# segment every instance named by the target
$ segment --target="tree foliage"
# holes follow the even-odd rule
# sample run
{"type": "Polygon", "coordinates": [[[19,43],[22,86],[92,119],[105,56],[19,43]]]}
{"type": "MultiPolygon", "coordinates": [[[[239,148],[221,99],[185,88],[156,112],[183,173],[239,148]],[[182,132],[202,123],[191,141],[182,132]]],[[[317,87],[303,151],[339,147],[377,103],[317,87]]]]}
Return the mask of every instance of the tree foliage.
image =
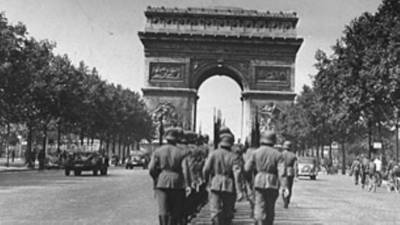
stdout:
{"type": "MultiPolygon", "coordinates": [[[[121,86],[109,83],[102,79],[96,68],[90,68],[82,61],[75,67],[67,55],[56,55],[52,52],[56,44],[45,40],[38,40],[28,35],[26,27],[22,24],[13,25],[9,23],[5,15],[1,12],[0,17],[0,126],[5,126],[11,124],[21,124],[26,125],[28,142],[32,137],[31,132],[39,130],[44,137],[50,124],[56,124],[59,134],[76,134],[82,137],[107,141],[118,140],[120,144],[137,142],[143,139],[151,139],[153,135],[153,122],[145,107],[144,103],[139,94],[121,86]]],[[[28,151],[32,147],[28,144],[28,151]]]]}

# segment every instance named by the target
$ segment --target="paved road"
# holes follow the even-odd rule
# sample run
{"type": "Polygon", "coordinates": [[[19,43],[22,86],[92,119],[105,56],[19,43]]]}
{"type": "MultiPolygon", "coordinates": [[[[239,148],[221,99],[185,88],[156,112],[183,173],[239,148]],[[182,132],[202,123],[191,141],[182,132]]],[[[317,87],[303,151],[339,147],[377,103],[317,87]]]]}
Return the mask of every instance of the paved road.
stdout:
{"type": "Polygon", "coordinates": [[[146,170],[137,169],[133,170],[111,169],[110,175],[105,177],[101,176],[94,177],[89,173],[79,177],[65,177],[63,171],[51,170],[42,172],[34,171],[0,173],[0,225],[53,225],[57,224],[64,225],[108,224],[129,225],[151,225],[156,224],[156,208],[151,187],[151,181],[146,170]]]}
{"type": "MultiPolygon", "coordinates": [[[[53,170],[41,172],[35,171],[13,172],[0,172],[0,225],[18,225],[23,224],[36,225],[70,224],[83,225],[89,224],[148,225],[157,224],[157,212],[149,177],[147,171],[139,169],[133,170],[111,169],[110,175],[106,177],[86,175],[78,177],[65,177],[62,171],[53,170]]],[[[292,203],[288,211],[282,208],[281,198],[278,200],[276,221],[276,225],[304,225],[331,224],[335,225],[356,224],[381,224],[385,225],[400,224],[400,207],[396,207],[400,201],[400,194],[389,193],[383,188],[378,189],[377,193],[362,192],[360,186],[354,186],[350,177],[339,175],[332,176],[320,175],[316,181],[305,179],[296,181],[292,203]]],[[[240,203],[238,207],[244,207],[244,211],[239,209],[240,217],[245,218],[248,211],[246,204],[240,203]]]]}

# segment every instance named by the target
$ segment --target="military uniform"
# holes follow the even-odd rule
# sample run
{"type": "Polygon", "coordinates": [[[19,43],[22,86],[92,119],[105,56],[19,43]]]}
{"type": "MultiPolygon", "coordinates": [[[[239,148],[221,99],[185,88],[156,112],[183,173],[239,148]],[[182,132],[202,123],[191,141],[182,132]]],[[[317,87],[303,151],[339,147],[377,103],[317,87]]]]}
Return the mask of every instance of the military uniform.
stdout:
{"type": "Polygon", "coordinates": [[[183,166],[187,187],[190,188],[190,194],[187,195],[185,207],[185,213],[187,216],[191,216],[195,214],[201,202],[200,195],[200,189],[204,182],[202,175],[202,170],[204,163],[203,157],[201,152],[197,145],[198,138],[196,133],[192,132],[187,132],[185,135],[188,142],[187,148],[189,152],[188,156],[184,160],[183,166]]]}
{"type": "Polygon", "coordinates": [[[186,154],[179,148],[175,144],[178,137],[178,131],[175,129],[166,130],[166,138],[168,143],[158,148],[153,154],[149,166],[149,170],[150,174],[154,180],[154,185],[159,211],[159,217],[160,225],[176,225],[181,224],[183,217],[183,207],[185,196],[185,182],[182,171],[182,161],[186,154]]]}
{"type": "Polygon", "coordinates": [[[283,145],[283,149],[282,155],[286,165],[287,186],[289,191],[289,195],[285,197],[286,196],[282,196],[283,198],[284,204],[284,208],[288,208],[289,203],[291,198],[293,185],[295,174],[295,164],[297,160],[297,159],[296,155],[292,152],[290,151],[292,146],[290,142],[289,141],[285,141],[283,145]]]}
{"type": "Polygon", "coordinates": [[[261,146],[255,150],[245,165],[245,171],[252,174],[255,169],[257,173],[254,179],[255,201],[254,216],[258,225],[272,225],[274,220],[275,210],[275,204],[279,194],[280,184],[284,189],[287,196],[288,194],[286,179],[286,168],[284,159],[281,153],[276,149],[272,147],[276,142],[276,134],[268,131],[263,133],[260,140],[261,146]]]}
{"type": "Polygon", "coordinates": [[[230,149],[234,141],[233,135],[229,134],[220,135],[220,147],[212,152],[210,154],[206,161],[203,171],[203,175],[206,179],[210,178],[210,193],[209,198],[211,215],[212,225],[230,225],[233,217],[236,190],[234,178],[234,169],[239,163],[237,155],[231,152],[230,149]]]}

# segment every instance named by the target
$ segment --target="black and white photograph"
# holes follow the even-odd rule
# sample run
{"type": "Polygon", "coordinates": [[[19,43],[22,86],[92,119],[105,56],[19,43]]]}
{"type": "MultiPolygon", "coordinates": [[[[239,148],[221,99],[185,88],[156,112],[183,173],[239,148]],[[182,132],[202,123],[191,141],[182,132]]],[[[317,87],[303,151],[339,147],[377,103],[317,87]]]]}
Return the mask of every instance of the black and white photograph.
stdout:
{"type": "Polygon", "coordinates": [[[400,0],[0,0],[0,225],[400,225],[400,161],[399,157],[400,95],[400,0]]]}

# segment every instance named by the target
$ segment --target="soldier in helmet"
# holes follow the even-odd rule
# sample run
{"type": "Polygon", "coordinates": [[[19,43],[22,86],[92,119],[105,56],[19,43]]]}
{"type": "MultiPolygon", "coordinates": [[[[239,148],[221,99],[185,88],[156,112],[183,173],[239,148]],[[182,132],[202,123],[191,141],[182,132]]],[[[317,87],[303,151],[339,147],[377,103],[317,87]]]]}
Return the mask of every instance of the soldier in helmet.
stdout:
{"type": "Polygon", "coordinates": [[[166,131],[166,136],[167,144],[160,146],[153,154],[149,166],[149,172],[154,181],[155,187],[155,193],[157,200],[159,211],[159,225],[177,225],[182,223],[184,217],[183,208],[185,197],[185,182],[182,173],[182,161],[185,156],[185,152],[180,149],[176,146],[179,135],[179,130],[176,128],[171,128],[166,131]]]}
{"type": "Polygon", "coordinates": [[[271,131],[265,131],[261,134],[260,143],[260,147],[254,151],[245,165],[245,171],[252,174],[254,171],[257,173],[254,179],[255,199],[254,216],[256,221],[256,225],[272,225],[274,220],[275,212],[275,204],[278,197],[280,187],[285,198],[289,195],[289,191],[287,187],[286,174],[286,168],[284,159],[281,153],[273,147],[276,142],[276,134],[271,131]]]}
{"type": "Polygon", "coordinates": [[[236,190],[234,178],[234,167],[240,164],[236,155],[230,151],[234,143],[234,136],[229,133],[225,133],[220,136],[219,147],[210,154],[205,163],[203,170],[203,175],[206,179],[210,178],[210,191],[209,198],[211,215],[212,225],[230,225],[233,217],[233,212],[236,195],[236,190]]]}
{"type": "Polygon", "coordinates": [[[287,197],[283,196],[284,206],[284,208],[288,208],[290,201],[291,196],[292,194],[292,190],[295,173],[295,166],[297,159],[297,158],[292,149],[292,143],[289,141],[285,141],[283,144],[282,148],[283,150],[282,155],[284,159],[286,166],[287,186],[289,191],[289,195],[287,197]]]}
{"type": "Polygon", "coordinates": [[[186,214],[189,218],[195,215],[196,212],[200,203],[200,188],[204,183],[202,175],[202,170],[204,163],[201,151],[200,150],[197,145],[198,141],[198,136],[195,132],[189,131],[185,133],[188,144],[187,145],[189,152],[188,156],[184,159],[183,168],[185,172],[186,181],[189,188],[188,189],[185,210],[186,210],[186,214]]]}

